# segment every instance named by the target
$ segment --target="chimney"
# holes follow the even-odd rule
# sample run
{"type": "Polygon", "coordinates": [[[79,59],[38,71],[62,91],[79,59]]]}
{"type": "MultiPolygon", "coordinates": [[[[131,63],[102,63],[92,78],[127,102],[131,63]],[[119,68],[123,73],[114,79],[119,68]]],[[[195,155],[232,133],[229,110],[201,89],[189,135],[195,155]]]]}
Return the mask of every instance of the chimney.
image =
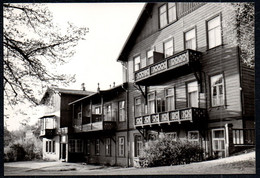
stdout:
{"type": "Polygon", "coordinates": [[[81,86],[82,90],[85,91],[85,83],[82,83],[81,86]]]}
{"type": "Polygon", "coordinates": [[[115,82],[113,82],[113,87],[115,87],[115,82]]]}
{"type": "Polygon", "coordinates": [[[97,92],[100,92],[99,82],[98,85],[97,92]]]}

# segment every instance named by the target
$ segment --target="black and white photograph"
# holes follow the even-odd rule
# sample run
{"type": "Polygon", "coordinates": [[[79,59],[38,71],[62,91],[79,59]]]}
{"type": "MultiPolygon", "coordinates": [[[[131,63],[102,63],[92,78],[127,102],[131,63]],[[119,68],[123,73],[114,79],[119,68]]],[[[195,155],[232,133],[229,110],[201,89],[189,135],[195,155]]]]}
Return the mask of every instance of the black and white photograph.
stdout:
{"type": "Polygon", "coordinates": [[[257,174],[256,161],[256,133],[255,46],[255,2],[249,2],[114,2],[69,2],[23,3],[3,2],[3,63],[3,156],[4,176],[70,176],[179,175],[253,175],[257,174]]]}

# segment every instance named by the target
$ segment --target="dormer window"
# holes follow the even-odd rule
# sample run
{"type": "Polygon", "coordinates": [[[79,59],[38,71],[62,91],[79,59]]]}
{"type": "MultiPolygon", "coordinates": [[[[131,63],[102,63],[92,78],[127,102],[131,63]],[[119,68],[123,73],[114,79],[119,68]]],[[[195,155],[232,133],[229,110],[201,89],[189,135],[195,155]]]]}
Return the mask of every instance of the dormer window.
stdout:
{"type": "Polygon", "coordinates": [[[177,19],[176,10],[176,4],[174,3],[169,3],[162,5],[159,9],[159,17],[160,23],[159,21],[160,27],[161,28],[162,28],[169,24],[173,22],[177,19]]]}

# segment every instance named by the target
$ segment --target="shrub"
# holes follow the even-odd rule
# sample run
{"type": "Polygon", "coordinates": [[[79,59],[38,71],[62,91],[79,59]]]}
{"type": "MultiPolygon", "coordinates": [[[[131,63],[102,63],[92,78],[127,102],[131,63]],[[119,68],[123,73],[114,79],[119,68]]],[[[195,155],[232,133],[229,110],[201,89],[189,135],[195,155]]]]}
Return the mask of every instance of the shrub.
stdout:
{"type": "Polygon", "coordinates": [[[192,162],[200,161],[202,159],[203,149],[197,144],[191,142],[178,140],[179,141],[174,141],[168,138],[163,138],[156,141],[149,141],[144,148],[142,153],[139,159],[140,159],[140,166],[145,167],[164,166],[171,165],[186,164],[192,162]]]}
{"type": "Polygon", "coordinates": [[[7,161],[20,161],[24,160],[26,152],[25,151],[21,144],[13,144],[11,145],[4,150],[5,154],[4,152],[4,160],[7,161]]]}

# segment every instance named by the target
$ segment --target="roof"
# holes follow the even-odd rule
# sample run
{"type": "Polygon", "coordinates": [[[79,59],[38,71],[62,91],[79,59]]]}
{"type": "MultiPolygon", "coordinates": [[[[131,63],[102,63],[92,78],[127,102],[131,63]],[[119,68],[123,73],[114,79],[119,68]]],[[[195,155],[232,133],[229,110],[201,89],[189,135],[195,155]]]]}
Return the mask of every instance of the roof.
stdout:
{"type": "Polygon", "coordinates": [[[74,101],[68,104],[70,105],[74,104],[83,100],[97,96],[101,94],[104,95],[108,95],[115,91],[117,91],[121,89],[126,90],[126,89],[128,85],[127,83],[123,83],[123,84],[115,86],[115,87],[105,90],[100,90],[100,91],[84,97],[74,101]]]}
{"type": "Polygon", "coordinates": [[[95,92],[90,91],[76,90],[71,89],[55,88],[50,88],[48,87],[43,96],[40,102],[41,105],[44,102],[44,98],[48,96],[50,92],[51,93],[52,93],[56,91],[57,92],[63,94],[76,95],[80,95],[85,96],[93,94],[95,92]]]}
{"type": "Polygon", "coordinates": [[[146,3],[143,8],[137,20],[128,37],[124,44],[122,49],[121,50],[117,59],[117,61],[126,61],[127,59],[128,53],[130,52],[130,48],[134,45],[135,41],[135,40],[139,34],[140,30],[144,25],[146,23],[144,23],[150,15],[150,13],[154,4],[152,3],[146,3]]]}

